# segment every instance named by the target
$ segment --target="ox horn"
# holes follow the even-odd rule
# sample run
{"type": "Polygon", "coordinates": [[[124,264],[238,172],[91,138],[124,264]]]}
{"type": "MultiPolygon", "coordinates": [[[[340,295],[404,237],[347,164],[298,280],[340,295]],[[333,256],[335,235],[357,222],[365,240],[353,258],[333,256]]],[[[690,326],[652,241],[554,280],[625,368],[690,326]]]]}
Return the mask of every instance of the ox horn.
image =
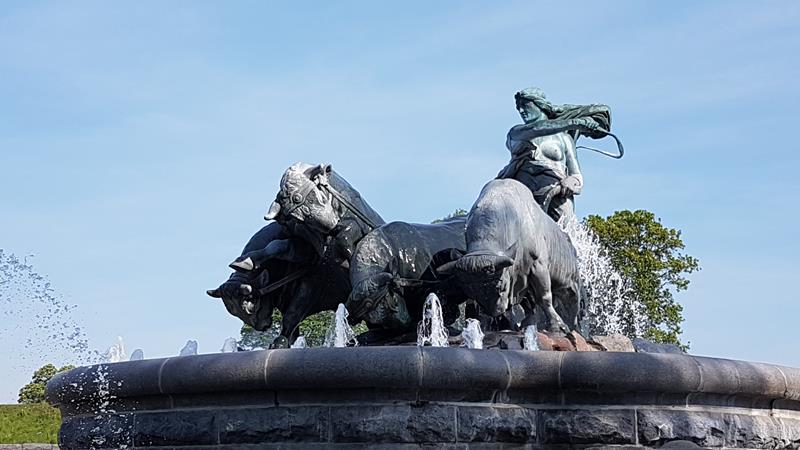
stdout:
{"type": "Polygon", "coordinates": [[[222,295],[219,289],[214,289],[210,290],[207,290],[206,292],[210,297],[217,298],[222,298],[222,295]]]}
{"type": "Polygon", "coordinates": [[[513,265],[514,261],[511,257],[504,255],[500,255],[493,260],[494,264],[496,270],[501,270],[505,268],[513,265]]]}
{"type": "Polygon", "coordinates": [[[438,274],[447,275],[451,275],[455,272],[457,260],[453,261],[451,261],[442,265],[435,269],[438,274]]]}
{"type": "Polygon", "coordinates": [[[268,212],[267,213],[264,217],[265,220],[274,220],[280,212],[281,208],[280,204],[278,202],[274,201],[271,205],[268,212]]]}

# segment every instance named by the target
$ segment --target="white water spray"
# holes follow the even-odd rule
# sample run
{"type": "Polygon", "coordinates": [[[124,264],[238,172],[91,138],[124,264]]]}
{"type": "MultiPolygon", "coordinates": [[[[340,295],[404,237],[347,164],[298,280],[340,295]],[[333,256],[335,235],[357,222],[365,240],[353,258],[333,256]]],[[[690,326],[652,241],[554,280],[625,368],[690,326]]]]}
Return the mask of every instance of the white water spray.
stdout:
{"type": "Polygon", "coordinates": [[[295,341],[290,347],[291,348],[308,348],[306,340],[303,336],[299,336],[295,341]]]}
{"type": "Polygon", "coordinates": [[[523,342],[523,349],[531,351],[536,351],[540,350],[538,343],[538,331],[535,325],[530,325],[525,328],[523,342]]]}
{"type": "Polygon", "coordinates": [[[142,349],[135,349],[131,354],[129,361],[134,361],[143,360],[144,358],[144,354],[142,349]]]}
{"type": "Polygon", "coordinates": [[[344,304],[339,304],[333,320],[326,334],[324,344],[325,347],[345,347],[349,345],[357,346],[358,344],[354,330],[350,326],[347,319],[348,313],[344,304]]]}
{"type": "Polygon", "coordinates": [[[584,292],[588,298],[585,299],[586,316],[583,320],[586,333],[606,335],[614,333],[621,333],[630,337],[641,336],[646,327],[646,317],[643,306],[632,294],[630,282],[619,273],[613,266],[610,258],[597,237],[589,228],[578,222],[574,217],[569,220],[558,222],[563,230],[568,234],[577,253],[578,261],[584,292]]]}
{"type": "Polygon", "coordinates": [[[483,349],[483,344],[484,334],[481,329],[479,321],[471,318],[466,320],[466,325],[461,334],[463,342],[462,346],[472,349],[483,349]]]}
{"type": "Polygon", "coordinates": [[[198,345],[197,341],[192,340],[188,340],[184,347],[180,351],[179,356],[197,355],[197,351],[198,345]]]}
{"type": "Polygon", "coordinates": [[[103,354],[103,358],[104,362],[112,363],[121,362],[127,360],[127,354],[126,354],[123,340],[121,336],[118,336],[117,343],[108,348],[108,350],[103,354]]]}
{"type": "Polygon", "coordinates": [[[220,351],[223,353],[230,353],[237,352],[237,342],[235,338],[230,337],[226,339],[225,340],[222,347],[220,351]]]}
{"type": "Polygon", "coordinates": [[[423,316],[418,326],[417,346],[425,346],[426,344],[435,347],[445,347],[449,346],[447,329],[444,324],[440,300],[433,292],[427,296],[423,309],[423,316]]]}

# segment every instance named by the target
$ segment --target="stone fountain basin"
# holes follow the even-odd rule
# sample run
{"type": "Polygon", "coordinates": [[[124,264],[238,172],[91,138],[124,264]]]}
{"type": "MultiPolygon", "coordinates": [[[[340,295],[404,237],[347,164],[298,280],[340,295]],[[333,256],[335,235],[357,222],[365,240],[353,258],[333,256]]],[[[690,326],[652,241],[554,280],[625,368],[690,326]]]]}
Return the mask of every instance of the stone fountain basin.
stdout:
{"type": "Polygon", "coordinates": [[[581,448],[595,445],[656,446],[683,439],[707,447],[796,448],[800,445],[800,369],[757,363],[685,355],[601,352],[538,352],[419,347],[360,347],[272,350],[177,357],[81,367],[55,377],[47,386],[47,401],[61,408],[63,419],[59,440],[62,449],[142,447],[251,448],[246,444],[263,444],[256,448],[359,448],[378,444],[382,447],[418,448],[419,443],[448,448],[464,448],[482,442],[481,448],[500,448],[507,443],[533,448],[581,448]]]}

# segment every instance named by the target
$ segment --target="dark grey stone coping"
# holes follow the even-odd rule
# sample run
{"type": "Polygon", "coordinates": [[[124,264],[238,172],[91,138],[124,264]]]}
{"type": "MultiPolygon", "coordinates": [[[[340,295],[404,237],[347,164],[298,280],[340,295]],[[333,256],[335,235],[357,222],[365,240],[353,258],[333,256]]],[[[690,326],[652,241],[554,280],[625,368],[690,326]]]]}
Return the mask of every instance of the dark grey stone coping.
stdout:
{"type": "MultiPolygon", "coordinates": [[[[120,405],[128,398],[151,399],[170,397],[169,409],[184,396],[197,401],[197,394],[243,400],[261,395],[272,401],[271,393],[282,391],[290,403],[293,391],[308,402],[331,395],[349,396],[347,391],[368,393],[371,400],[376,392],[395,392],[400,399],[423,401],[486,401],[483,395],[491,395],[495,402],[509,396],[517,403],[608,403],[611,396],[625,403],[712,403],[718,406],[741,406],[800,410],[800,369],[767,364],[685,355],[605,352],[538,352],[419,347],[358,347],[339,348],[288,349],[173,357],[81,367],[55,376],[47,386],[47,401],[69,411],[69,405],[96,398],[105,391],[120,405]]],[[[129,409],[158,409],[156,403],[147,407],[142,404],[129,409]]]]}

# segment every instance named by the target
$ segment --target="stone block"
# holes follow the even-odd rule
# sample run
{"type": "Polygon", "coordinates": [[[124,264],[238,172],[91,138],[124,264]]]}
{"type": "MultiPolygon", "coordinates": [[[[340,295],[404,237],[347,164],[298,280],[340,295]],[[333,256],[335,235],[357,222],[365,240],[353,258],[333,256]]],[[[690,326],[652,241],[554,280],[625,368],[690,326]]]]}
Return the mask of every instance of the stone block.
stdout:
{"type": "Polygon", "coordinates": [[[631,340],[625,335],[618,333],[615,333],[603,336],[592,336],[590,342],[592,342],[600,345],[604,351],[617,352],[634,352],[636,351],[631,340]]]}
{"type": "Polygon", "coordinates": [[[426,389],[449,389],[453,387],[458,387],[465,390],[491,390],[504,389],[508,386],[509,378],[508,366],[501,350],[481,350],[422,347],[423,365],[422,378],[420,387],[426,389]]]}
{"type": "Polygon", "coordinates": [[[604,409],[588,410],[576,409],[574,410],[541,410],[541,428],[539,432],[542,437],[542,442],[547,444],[635,444],[634,427],[634,410],[604,409]]]}
{"type": "Polygon", "coordinates": [[[385,406],[344,406],[331,408],[332,442],[347,443],[455,443],[456,433],[455,427],[456,419],[455,406],[427,405],[417,407],[405,405],[387,405],[385,406]]]}
{"type": "Polygon", "coordinates": [[[637,413],[639,440],[640,444],[648,446],[660,446],[668,442],[681,440],[689,441],[701,446],[712,447],[721,447],[725,445],[725,437],[729,430],[728,420],[724,414],[692,411],[671,410],[638,409],[637,413]]]}
{"type": "Polygon", "coordinates": [[[538,335],[538,340],[540,344],[540,350],[567,351],[577,351],[574,345],[566,335],[562,333],[540,332],[538,335]]]}
{"type": "Polygon", "coordinates": [[[422,371],[422,357],[420,349],[415,346],[403,347],[358,347],[354,348],[302,349],[273,350],[267,365],[267,382],[269,387],[279,390],[292,389],[306,389],[310,386],[316,389],[330,389],[389,388],[400,389],[412,387],[418,387],[422,371]]]}
{"type": "Polygon", "coordinates": [[[276,442],[324,442],[328,441],[329,415],[329,407],[324,407],[304,406],[306,407],[291,407],[255,408],[225,410],[220,412],[220,444],[249,444],[276,442]]]}
{"type": "Polygon", "coordinates": [[[576,351],[582,352],[593,351],[597,351],[594,347],[590,346],[584,337],[574,330],[567,334],[567,338],[574,347],[576,351]]]}
{"type": "MultiPolygon", "coordinates": [[[[790,422],[773,417],[765,416],[753,416],[732,414],[725,416],[728,427],[726,431],[726,446],[737,448],[792,448],[793,440],[791,434],[784,432],[785,427],[789,430],[795,427],[786,427],[790,422]]],[[[800,430],[795,433],[800,435],[800,430]]],[[[798,425],[797,421],[792,425],[798,425]]]]}
{"type": "Polygon", "coordinates": [[[199,411],[173,411],[135,414],[134,435],[133,442],[135,446],[204,445],[218,444],[217,422],[214,411],[197,410],[199,411]]]}
{"type": "Polygon", "coordinates": [[[161,386],[163,393],[171,394],[192,393],[202,392],[207,393],[243,390],[266,389],[265,375],[265,366],[269,351],[248,351],[250,352],[222,353],[177,357],[169,358],[164,364],[161,374],[161,386]]]}
{"type": "Polygon", "coordinates": [[[513,443],[531,443],[536,441],[536,429],[537,415],[535,410],[517,407],[493,407],[488,405],[471,407],[467,406],[459,406],[456,411],[458,423],[457,428],[457,441],[462,442],[490,442],[513,443]]]}
{"type": "Polygon", "coordinates": [[[85,449],[96,449],[129,447],[133,445],[133,414],[108,414],[93,416],[75,417],[64,420],[59,432],[59,445],[62,450],[85,449]]]}
{"type": "Polygon", "coordinates": [[[690,392],[697,391],[700,385],[700,371],[694,358],[682,355],[607,352],[566,352],[564,356],[560,374],[561,388],[566,391],[571,390],[610,392],[630,392],[634,391],[647,392],[690,392]]]}

